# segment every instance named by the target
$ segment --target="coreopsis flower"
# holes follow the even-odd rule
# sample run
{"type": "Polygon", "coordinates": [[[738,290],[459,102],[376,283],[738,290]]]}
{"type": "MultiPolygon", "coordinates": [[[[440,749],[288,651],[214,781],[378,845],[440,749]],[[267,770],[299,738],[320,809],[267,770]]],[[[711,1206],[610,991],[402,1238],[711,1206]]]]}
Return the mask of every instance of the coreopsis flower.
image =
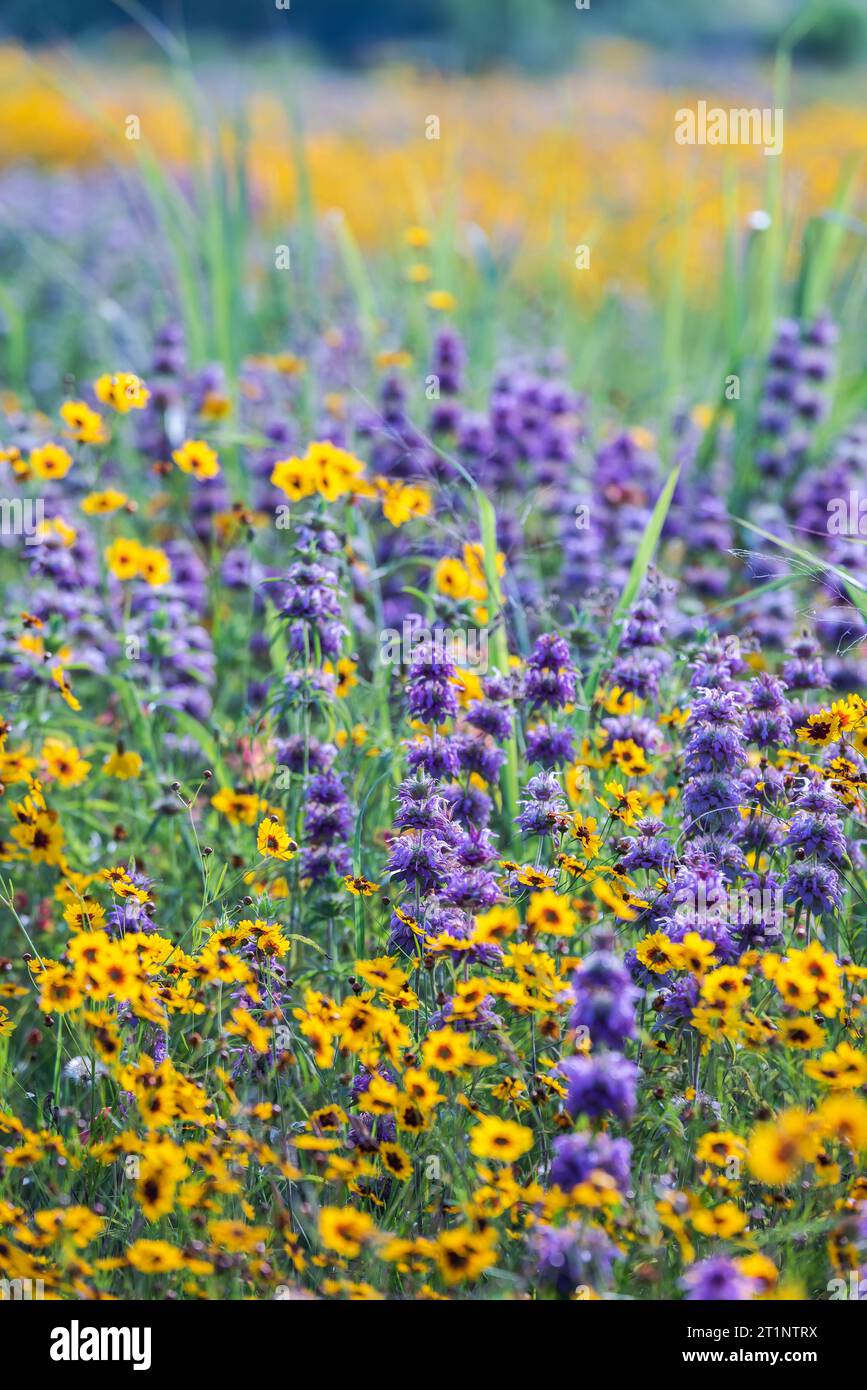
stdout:
{"type": "Polygon", "coordinates": [[[83,1016],[83,1021],[96,1053],[102,1062],[110,1066],[119,1061],[121,1050],[121,1042],[118,1024],[110,1013],[86,1011],[83,1016]]]}
{"type": "Polygon", "coordinates": [[[299,457],[293,456],[275,461],[269,482],[292,501],[299,501],[314,494],[317,486],[317,474],[312,461],[309,457],[299,457]]]}
{"type": "Polygon", "coordinates": [[[527,910],[527,923],[534,933],[549,933],[559,936],[570,936],[574,933],[577,915],[572,909],[568,899],[549,889],[532,894],[527,910]]]}
{"type": "Polygon", "coordinates": [[[70,437],[82,444],[98,444],[106,442],[108,436],[102,417],[83,401],[68,401],[63,403],[59,412],[70,437]]]}
{"type": "Polygon", "coordinates": [[[413,1162],[401,1145],[395,1142],[380,1142],[377,1152],[377,1156],[385,1173],[401,1182],[407,1182],[413,1173],[413,1162]]]}
{"type": "Polygon", "coordinates": [[[815,1122],[802,1110],[793,1108],[782,1112],[775,1119],[759,1123],[749,1135],[747,1159],[750,1170],[758,1181],[771,1186],[783,1186],[793,1182],[805,1162],[812,1160],[820,1146],[815,1122]]]}
{"type": "Polygon", "coordinates": [[[867,1056],[854,1048],[847,1041],[842,1040],[835,1050],[826,1052],[818,1059],[805,1062],[804,1070],[807,1075],[833,1090],[851,1090],[867,1084],[867,1056]]]}
{"type": "Polygon", "coordinates": [[[62,698],[69,708],[76,712],[82,709],[81,703],[73,693],[69,680],[62,666],[54,665],[51,669],[51,678],[58,689],[62,698]]]}
{"type": "Polygon", "coordinates": [[[89,493],[81,502],[81,509],[87,516],[97,516],[110,514],[125,506],[129,500],[127,494],[121,491],[109,488],[103,491],[89,493]]]}
{"type": "Polygon", "coordinates": [[[62,446],[51,442],[31,450],[29,465],[35,477],[45,480],[60,479],[64,478],[72,466],[73,462],[72,455],[62,446]]]}
{"type": "Polygon", "coordinates": [[[77,933],[92,932],[98,931],[104,924],[106,916],[105,908],[98,902],[90,898],[85,897],[68,903],[64,911],[64,919],[72,931],[77,933]]]}
{"type": "Polygon", "coordinates": [[[627,827],[634,825],[645,806],[645,800],[641,791],[637,789],[629,789],[615,779],[605,783],[604,789],[610,800],[597,797],[598,803],[611,817],[622,822],[627,827]]]}
{"type": "Polygon", "coordinates": [[[390,482],[386,479],[376,479],[380,492],[383,515],[396,529],[411,519],[429,515],[431,511],[431,499],[428,491],[421,487],[390,482]]]}
{"type": "Polygon", "coordinates": [[[710,1131],[701,1137],[696,1147],[696,1157],[699,1162],[706,1162],[722,1168],[729,1166],[733,1160],[740,1162],[746,1155],[746,1142],[738,1136],[728,1131],[710,1131]]]}
{"type": "Polygon", "coordinates": [[[134,750],[126,750],[120,747],[112,752],[102,765],[104,775],[123,781],[131,780],[140,776],[143,766],[142,756],[134,750]]]}
{"type": "Polygon", "coordinates": [[[329,661],[324,662],[322,670],[327,674],[335,676],[334,691],[337,698],[344,700],[358,683],[356,672],[359,665],[348,658],[341,658],[336,662],[336,667],[329,661]]]}
{"type": "Polygon", "coordinates": [[[702,936],[696,931],[687,931],[679,942],[672,946],[672,961],[676,969],[687,969],[700,980],[714,966],[718,964],[717,943],[713,940],[702,936]]]}
{"type": "Polygon", "coordinates": [[[319,1236],[324,1247],[345,1258],[352,1259],[360,1255],[363,1247],[371,1241],[375,1234],[374,1224],[370,1216],[351,1207],[324,1206],[319,1211],[319,1236]]]}
{"type": "Polygon", "coordinates": [[[259,825],[257,835],[257,848],[260,855],[284,861],[292,859],[297,850],[297,844],[293,841],[279,821],[271,817],[265,817],[259,825]]]}
{"type": "Polygon", "coordinates": [[[805,724],[796,730],[797,737],[802,741],[816,747],[823,747],[839,739],[841,732],[839,717],[832,711],[821,711],[809,715],[805,724]]]}
{"type": "Polygon", "coordinates": [[[345,886],[353,896],[362,897],[367,897],[371,896],[379,889],[379,885],[368,880],[360,876],[345,876],[343,881],[345,886]]]}
{"type": "Polygon", "coordinates": [[[825,1042],[827,1035],[821,1025],[809,1016],[781,1019],[777,1025],[777,1035],[785,1046],[795,1049],[814,1050],[825,1042]]]}
{"type": "Polygon", "coordinates": [[[694,1211],[691,1217],[692,1224],[696,1230],[705,1235],[726,1238],[731,1238],[740,1234],[748,1226],[748,1217],[732,1202],[725,1202],[711,1208],[700,1207],[694,1211]]]}
{"type": "Polygon", "coordinates": [[[215,478],[220,473],[218,454],[203,440],[188,440],[178,449],[173,452],[172,457],[176,465],[182,472],[193,475],[199,482],[215,478]]]}
{"type": "Polygon", "coordinates": [[[66,1013],[78,1009],[83,1001],[84,995],[74,973],[62,966],[56,965],[42,971],[39,978],[40,992],[39,1006],[45,1013],[66,1013]]]}
{"type": "Polygon", "coordinates": [[[184,1257],[182,1251],[165,1240],[141,1238],[128,1247],[126,1254],[127,1260],[131,1267],[142,1273],[149,1274],[165,1274],[184,1267],[184,1257]]]}
{"type": "Polygon", "coordinates": [[[333,502],[352,494],[361,486],[364,464],[358,457],[330,440],[313,441],[308,447],[306,458],[311,467],[316,491],[327,501],[333,502]]]}
{"type": "Polygon", "coordinates": [[[457,1073],[465,1066],[487,1066],[493,1059],[490,1055],[474,1048],[466,1036],[449,1025],[430,1033],[423,1044],[422,1055],[426,1068],[448,1075],[457,1073]]]}
{"type": "Polygon", "coordinates": [[[218,1249],[234,1253],[240,1252],[249,1254],[261,1251],[271,1237],[269,1228],[259,1225],[249,1225],[239,1220],[216,1219],[208,1222],[208,1233],[218,1249]]]}
{"type": "Polygon", "coordinates": [[[113,543],[104,550],[105,558],[110,570],[119,580],[128,581],[139,576],[141,569],[142,546],[135,539],[126,537],[118,537],[113,543]]]}
{"type": "Polygon", "coordinates": [[[431,241],[431,234],[428,229],[418,224],[413,224],[406,229],[404,233],[404,240],[407,246],[417,249],[421,249],[430,245],[431,241]]]}
{"type": "Polygon", "coordinates": [[[615,738],[612,743],[611,750],[612,762],[619,772],[628,777],[645,777],[651,773],[652,767],[647,758],[644,748],[635,742],[634,738],[620,739],[615,738]]]}
{"type": "Polygon", "coordinates": [[[151,393],[137,375],[127,372],[122,372],[111,375],[103,375],[94,382],[94,391],[99,401],[110,406],[120,414],[125,414],[133,410],[144,410],[148,403],[151,393]]]}
{"type": "Polygon", "coordinates": [[[867,1103],[859,1097],[849,1094],[835,1094],[823,1101],[817,1112],[817,1122],[822,1133],[838,1140],[849,1147],[853,1152],[860,1153],[867,1151],[867,1103]]]}
{"type": "Polygon", "coordinates": [[[247,1009],[240,1007],[235,1007],[231,1013],[231,1021],[225,1025],[224,1031],[227,1035],[238,1037],[248,1044],[254,1051],[260,1054],[264,1054],[268,1052],[271,1034],[270,1030],[258,1023],[247,1009]]]}
{"type": "Polygon", "coordinates": [[[92,765],[83,758],[75,746],[58,738],[48,737],[43,744],[42,755],[48,775],[56,779],[62,787],[68,788],[80,785],[85,779],[92,765]]]}
{"type": "Polygon", "coordinates": [[[250,793],[238,793],[228,788],[221,788],[211,799],[212,806],[223,815],[234,825],[242,824],[252,826],[263,808],[263,803],[258,795],[250,793]]]}
{"type": "Polygon", "coordinates": [[[502,1120],[495,1116],[482,1116],[479,1122],[470,1133],[470,1150],[476,1157],[496,1159],[501,1162],[512,1163],[525,1154],[533,1147],[534,1137],[532,1129],[508,1120],[502,1120]]]}
{"type": "Polygon", "coordinates": [[[731,966],[720,966],[704,975],[701,984],[701,995],[712,1007],[731,1008],[744,1002],[749,996],[750,988],[749,979],[742,968],[731,966]]]}
{"type": "Polygon", "coordinates": [[[520,920],[517,909],[513,906],[497,905],[484,912],[477,913],[474,920],[473,938],[481,944],[500,944],[516,933],[520,924],[520,920]]]}
{"type": "Polygon", "coordinates": [[[460,559],[453,557],[443,557],[438,561],[433,573],[433,582],[438,592],[456,600],[466,599],[470,591],[470,575],[460,559]]]}
{"type": "Polygon", "coordinates": [[[11,835],[33,864],[59,864],[62,857],[65,840],[63,829],[55,812],[41,809],[12,827],[11,835]]]}
{"type": "Polygon", "coordinates": [[[468,1226],[461,1226],[441,1233],[435,1242],[434,1253],[441,1276],[448,1286],[474,1281],[497,1263],[497,1231],[492,1228],[479,1232],[468,1226]]]}
{"type": "Polygon", "coordinates": [[[138,573],[152,588],[160,587],[169,583],[172,577],[170,560],[164,551],[156,547],[141,547],[138,556],[138,573]]]}

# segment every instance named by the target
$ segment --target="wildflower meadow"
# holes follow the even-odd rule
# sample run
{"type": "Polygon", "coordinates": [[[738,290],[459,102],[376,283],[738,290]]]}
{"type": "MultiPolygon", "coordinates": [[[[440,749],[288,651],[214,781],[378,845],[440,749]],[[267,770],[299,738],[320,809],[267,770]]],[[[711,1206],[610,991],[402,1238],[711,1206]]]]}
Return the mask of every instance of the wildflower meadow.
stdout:
{"type": "Polygon", "coordinates": [[[425,50],[340,67],[292,47],[297,1],[268,16],[274,41],[251,51],[181,31],[132,3],[113,38],[8,38],[0,63],[0,1301],[574,1301],[631,1305],[723,1301],[816,1303],[867,1298],[867,390],[864,64],[838,68],[809,55],[833,5],[785,6],[774,42],[729,65],[598,28],[596,2],[559,14],[589,46],[547,76],[501,61],[461,72],[425,50]]]}

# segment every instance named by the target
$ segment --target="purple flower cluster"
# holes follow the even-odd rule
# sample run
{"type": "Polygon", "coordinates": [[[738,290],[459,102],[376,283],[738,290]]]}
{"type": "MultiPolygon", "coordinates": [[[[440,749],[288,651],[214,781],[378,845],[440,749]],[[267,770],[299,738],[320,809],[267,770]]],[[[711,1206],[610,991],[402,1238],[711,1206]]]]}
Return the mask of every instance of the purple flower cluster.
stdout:
{"type": "Polygon", "coordinates": [[[529,710],[533,711],[543,707],[562,708],[576,700],[576,671],[572,662],[568,643],[557,634],[543,634],[537,639],[526,665],[523,694],[529,710]]]}
{"type": "Polygon", "coordinates": [[[305,789],[303,846],[301,864],[302,876],[317,883],[332,873],[342,877],[350,872],[352,860],[348,842],[355,820],[354,812],[346,793],[341,774],[328,770],[310,776],[305,789]]]}
{"type": "Polygon", "coordinates": [[[551,1287],[560,1298],[569,1298],[579,1289],[593,1290],[610,1282],[614,1261],[622,1254],[605,1233],[597,1227],[590,1226],[578,1221],[572,1221],[560,1228],[540,1223],[533,1232],[533,1246],[536,1258],[536,1275],[542,1283],[551,1287]]]}
{"type": "Polygon", "coordinates": [[[631,982],[627,969],[613,950],[613,933],[600,926],[593,933],[594,948],[573,975],[572,990],[575,1001],[570,1017],[570,1027],[584,1030],[593,1048],[622,1049],[626,1041],[636,1036],[634,1007],[639,992],[631,982]]]}
{"type": "Polygon", "coordinates": [[[762,442],[756,456],[756,464],[766,478],[779,479],[791,477],[805,458],[816,426],[826,415],[829,405],[827,385],[833,373],[838,332],[832,321],[824,314],[808,325],[787,318],[777,324],[775,337],[768,359],[768,368],[757,420],[762,442]]]}

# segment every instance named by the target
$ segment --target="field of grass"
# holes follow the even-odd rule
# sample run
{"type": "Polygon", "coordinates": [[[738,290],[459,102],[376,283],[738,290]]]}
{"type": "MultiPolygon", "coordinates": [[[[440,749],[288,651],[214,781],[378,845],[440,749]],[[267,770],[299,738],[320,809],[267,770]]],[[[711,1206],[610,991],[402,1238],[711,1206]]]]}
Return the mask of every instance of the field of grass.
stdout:
{"type": "Polygon", "coordinates": [[[867,382],[863,95],[857,82],[797,67],[785,44],[767,70],[694,70],[621,42],[595,46],[576,71],[546,80],[504,72],[470,78],[392,68],[351,76],[217,52],[196,64],[160,29],[155,51],[0,50],[0,784],[0,1292],[68,1299],[836,1299],[867,1272],[867,859],[867,382]],[[677,144],[676,112],[698,104],[782,110],[784,146],[677,144]]]}

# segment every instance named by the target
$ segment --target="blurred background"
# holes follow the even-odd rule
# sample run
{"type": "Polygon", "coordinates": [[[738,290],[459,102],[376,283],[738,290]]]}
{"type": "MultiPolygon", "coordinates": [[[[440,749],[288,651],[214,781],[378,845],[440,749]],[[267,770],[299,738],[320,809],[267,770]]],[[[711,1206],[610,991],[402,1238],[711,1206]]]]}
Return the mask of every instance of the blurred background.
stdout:
{"type": "Polygon", "coordinates": [[[6,0],[0,23],[0,374],[42,405],[60,388],[60,374],[146,361],[152,334],[170,315],[181,318],[195,363],[218,359],[235,375],[245,354],[291,346],[304,352],[336,321],[352,323],[370,349],[423,351],[437,323],[450,322],[469,337],[481,384],[504,341],[563,347],[580,382],[641,408],[658,400],[661,360],[669,396],[685,388],[704,394],[726,356],[760,350],[776,315],[829,299],[843,322],[861,314],[867,280],[862,162],[867,145],[867,0],[594,0],[582,11],[570,0],[67,0],[6,0]],[[683,147],[674,140],[675,112],[700,100],[723,106],[784,107],[783,155],[768,159],[757,145],[683,147]],[[291,272],[275,274],[275,247],[291,251],[291,272]]]}
{"type": "MultiPolygon", "coordinates": [[[[590,0],[582,18],[592,15],[592,25],[576,23],[576,0],[363,0],[262,0],[241,4],[232,0],[164,0],[154,5],[151,12],[177,32],[188,31],[205,43],[229,39],[254,44],[285,38],[320,61],[358,66],[398,55],[455,69],[478,70],[504,61],[534,71],[567,66],[589,38],[611,33],[670,51],[698,52],[704,60],[729,61],[734,56],[772,52],[794,16],[805,8],[798,0],[752,0],[734,5],[713,0],[590,0]]],[[[90,43],[127,30],[141,13],[136,3],[113,4],[104,0],[8,0],[3,8],[2,31],[6,36],[50,43],[67,36],[90,43]]],[[[864,0],[830,0],[816,6],[817,18],[799,48],[801,59],[829,65],[858,63],[867,47],[867,17],[864,0]]]]}

